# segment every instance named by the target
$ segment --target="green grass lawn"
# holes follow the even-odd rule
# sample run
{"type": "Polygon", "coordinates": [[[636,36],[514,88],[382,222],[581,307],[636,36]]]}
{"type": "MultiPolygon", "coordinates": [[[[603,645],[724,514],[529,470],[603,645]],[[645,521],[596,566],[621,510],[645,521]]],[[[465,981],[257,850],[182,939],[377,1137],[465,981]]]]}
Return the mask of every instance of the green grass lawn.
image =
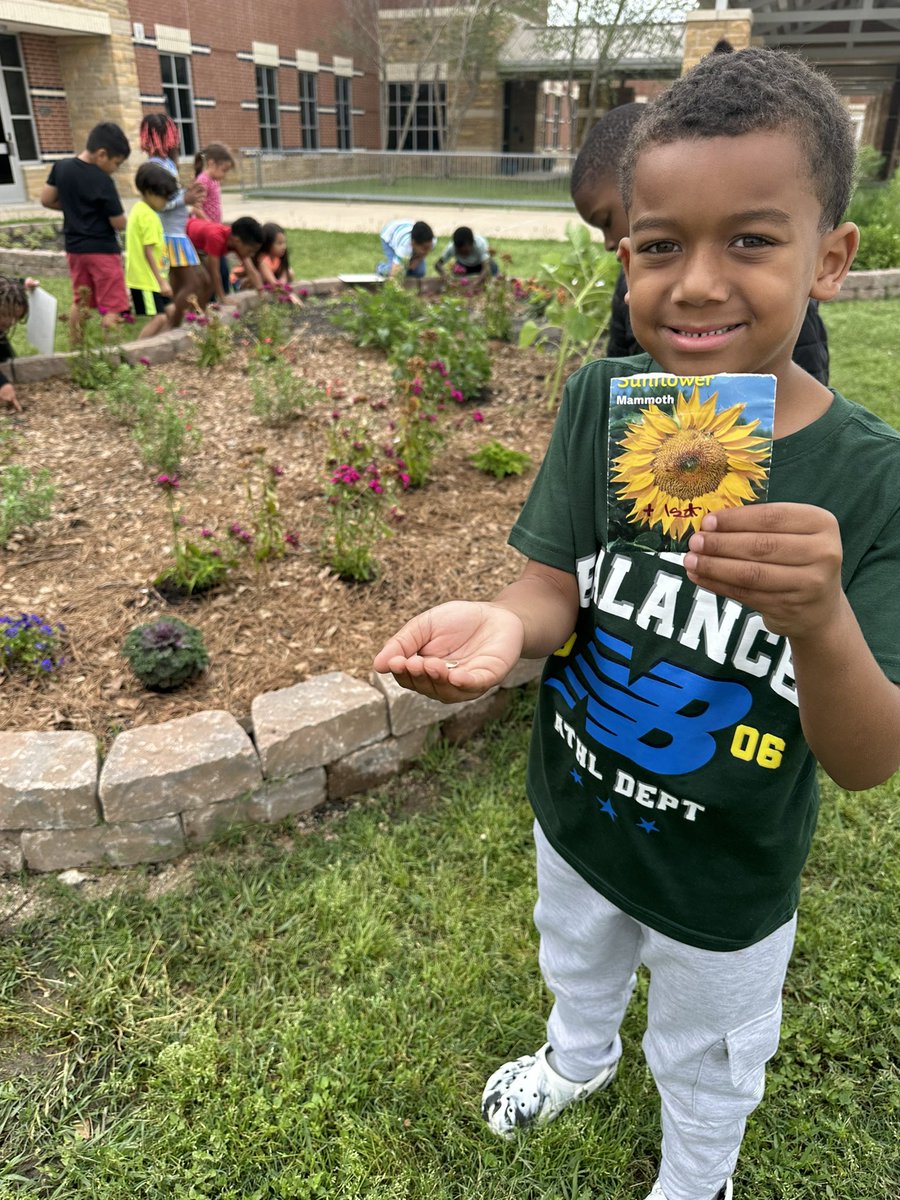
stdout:
{"type": "Polygon", "coordinates": [[[400,176],[391,180],[374,176],[332,181],[300,181],[293,183],[267,185],[257,189],[252,185],[252,167],[247,182],[247,197],[251,202],[254,195],[270,199],[284,197],[340,200],[351,195],[357,198],[374,199],[421,200],[437,203],[483,204],[562,208],[571,208],[568,173],[529,174],[526,178],[470,179],[428,179],[410,176],[400,176]]]}
{"type": "MultiPolygon", "coordinates": [[[[506,721],[463,749],[435,748],[420,769],[313,832],[255,827],[202,854],[178,887],[152,897],[153,872],[134,871],[93,897],[45,879],[27,885],[37,893],[35,915],[7,931],[0,948],[0,1159],[0,1194],[81,1200],[225,1200],[362,1197],[391,1200],[641,1200],[655,1175],[659,1134],[656,1095],[640,1051],[647,983],[643,979],[624,1025],[625,1058],[613,1088],[529,1138],[503,1144],[483,1127],[477,1110],[484,1078],[501,1060],[541,1045],[548,1002],[537,969],[529,811],[521,793],[531,705],[525,697],[506,721]]],[[[897,782],[853,797],[825,782],[820,832],[806,875],[798,946],[786,989],[783,1046],[770,1071],[767,1099],[750,1123],[737,1179],[738,1195],[749,1200],[887,1200],[896,1181],[898,1108],[895,999],[900,978],[896,896],[900,880],[900,799],[897,782]]]]}
{"type": "MultiPolygon", "coordinates": [[[[612,1089],[527,1139],[500,1143],[482,1125],[477,1108],[485,1076],[502,1060],[542,1044],[548,1003],[537,969],[530,822],[522,786],[532,698],[524,697],[504,723],[461,749],[434,747],[417,770],[308,832],[289,827],[240,829],[195,859],[178,884],[154,894],[155,872],[136,869],[79,892],[44,877],[25,881],[34,902],[4,928],[0,956],[0,1197],[93,1200],[641,1200],[655,1175],[659,1136],[656,1095],[640,1051],[646,980],[642,981],[623,1028],[625,1059],[612,1089]]],[[[805,877],[797,949],[786,987],[783,1045],[770,1070],[767,1098],[750,1123],[736,1181],[740,1200],[887,1200],[897,1193],[899,1103],[896,1014],[900,953],[896,898],[900,887],[900,776],[868,793],[849,795],[824,779],[821,822],[805,877]]],[[[900,427],[896,340],[900,301],[828,307],[834,383],[900,427]]]]}

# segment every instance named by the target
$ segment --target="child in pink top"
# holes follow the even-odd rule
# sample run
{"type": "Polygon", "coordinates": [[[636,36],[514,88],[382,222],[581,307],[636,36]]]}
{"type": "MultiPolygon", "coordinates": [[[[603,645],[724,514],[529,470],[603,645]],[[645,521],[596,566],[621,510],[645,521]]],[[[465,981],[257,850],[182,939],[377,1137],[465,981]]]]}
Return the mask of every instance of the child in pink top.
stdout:
{"type": "MultiPolygon", "coordinates": [[[[216,223],[222,223],[221,183],[236,164],[231,151],[223,143],[211,143],[196,155],[194,161],[195,181],[204,185],[205,195],[200,205],[194,209],[194,215],[216,223]]],[[[226,260],[223,258],[220,263],[222,287],[225,293],[231,289],[226,260]]]]}

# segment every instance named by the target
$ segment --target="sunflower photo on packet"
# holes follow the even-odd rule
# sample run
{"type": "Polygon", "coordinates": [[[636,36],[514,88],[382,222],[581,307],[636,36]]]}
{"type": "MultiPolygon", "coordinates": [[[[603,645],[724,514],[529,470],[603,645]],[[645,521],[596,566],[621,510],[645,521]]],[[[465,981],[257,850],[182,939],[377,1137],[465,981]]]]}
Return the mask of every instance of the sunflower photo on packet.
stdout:
{"type": "Polygon", "coordinates": [[[683,376],[655,373],[613,378],[610,387],[608,516],[609,544],[626,542],[648,551],[686,552],[689,538],[707,513],[766,500],[772,451],[776,380],[774,375],[730,374],[683,376]]]}

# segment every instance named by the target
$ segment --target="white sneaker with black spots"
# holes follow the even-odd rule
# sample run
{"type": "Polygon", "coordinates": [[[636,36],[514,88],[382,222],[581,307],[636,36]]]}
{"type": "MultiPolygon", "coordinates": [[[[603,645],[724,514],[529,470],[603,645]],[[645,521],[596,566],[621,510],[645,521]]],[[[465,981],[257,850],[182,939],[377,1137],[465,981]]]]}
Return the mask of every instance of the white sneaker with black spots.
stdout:
{"type": "Polygon", "coordinates": [[[571,1081],[558,1074],[547,1062],[547,1053],[551,1048],[548,1042],[536,1054],[523,1056],[498,1068],[487,1081],[482,1098],[482,1113],[491,1130],[500,1137],[512,1138],[518,1130],[548,1123],[568,1106],[608,1086],[616,1072],[616,1064],[606,1068],[593,1078],[581,1083],[571,1081]]]}
{"type": "MultiPolygon", "coordinates": [[[[729,1178],[714,1198],[714,1200],[733,1200],[733,1186],[731,1178],[729,1178]]],[[[657,1179],[651,1191],[645,1200],[668,1200],[667,1196],[657,1179]]]]}

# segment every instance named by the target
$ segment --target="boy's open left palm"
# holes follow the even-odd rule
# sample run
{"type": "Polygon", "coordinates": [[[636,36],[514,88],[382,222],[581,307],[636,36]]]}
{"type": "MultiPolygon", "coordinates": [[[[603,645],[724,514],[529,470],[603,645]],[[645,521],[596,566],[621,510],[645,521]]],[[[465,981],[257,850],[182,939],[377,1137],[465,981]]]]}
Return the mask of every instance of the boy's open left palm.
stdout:
{"type": "Polygon", "coordinates": [[[390,638],[374,660],[375,671],[392,673],[402,687],[447,702],[470,699],[483,693],[500,682],[519,659],[524,641],[524,629],[521,618],[496,604],[456,601],[443,604],[416,616],[390,638]]]}

